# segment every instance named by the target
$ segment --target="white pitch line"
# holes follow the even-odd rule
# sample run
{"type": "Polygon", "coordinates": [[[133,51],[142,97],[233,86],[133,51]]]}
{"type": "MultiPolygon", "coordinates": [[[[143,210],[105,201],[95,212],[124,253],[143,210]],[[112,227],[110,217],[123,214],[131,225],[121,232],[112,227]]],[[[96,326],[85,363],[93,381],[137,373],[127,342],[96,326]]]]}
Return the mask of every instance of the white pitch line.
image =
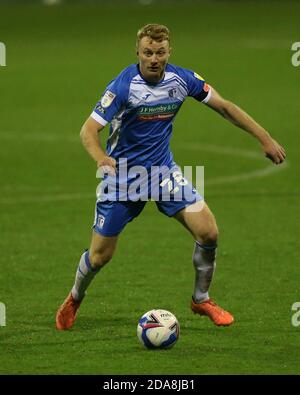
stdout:
{"type": "Polygon", "coordinates": [[[0,204],[6,204],[29,203],[45,203],[59,201],[79,200],[86,199],[90,199],[94,197],[96,201],[96,191],[94,194],[90,193],[76,193],[62,194],[50,195],[52,194],[47,195],[30,197],[23,197],[12,199],[8,198],[0,199],[0,204]]]}
{"type": "MultiPolygon", "coordinates": [[[[278,172],[286,169],[290,164],[286,161],[280,165],[270,164],[263,168],[236,174],[237,175],[225,176],[217,177],[204,182],[205,185],[217,185],[231,183],[256,178],[265,177],[278,172]]],[[[248,150],[242,149],[237,149],[230,147],[223,147],[215,145],[208,144],[194,143],[196,144],[183,143],[180,147],[188,150],[199,151],[205,151],[225,155],[242,157],[256,160],[261,159],[261,161],[269,161],[269,159],[264,158],[262,153],[255,151],[248,150]]]]}
{"type": "MultiPolygon", "coordinates": [[[[228,176],[224,176],[218,177],[205,181],[205,185],[216,185],[232,183],[261,177],[265,177],[282,170],[286,169],[290,164],[286,161],[282,164],[277,166],[273,164],[269,164],[264,168],[228,176]]],[[[223,155],[236,156],[256,160],[260,159],[263,160],[263,154],[256,151],[242,149],[238,149],[230,147],[223,147],[216,145],[197,143],[181,143],[181,148],[191,151],[205,151],[223,155]]],[[[91,199],[94,195],[96,199],[96,193],[75,193],[71,194],[65,193],[61,194],[57,193],[55,194],[48,194],[40,196],[29,197],[21,197],[13,199],[9,198],[4,198],[0,199],[0,204],[34,203],[38,202],[42,203],[49,202],[87,199],[91,199]]],[[[50,135],[31,134],[26,136],[26,139],[31,140],[54,141],[61,140],[73,142],[78,142],[78,140],[74,138],[56,138],[59,136],[52,136],[49,140],[50,135]]],[[[0,132],[0,136],[2,136],[4,132],[0,132]]],[[[11,134],[9,138],[13,138],[11,134]]],[[[18,190],[19,194],[22,191],[18,190]]]]}
{"type": "Polygon", "coordinates": [[[217,177],[206,182],[205,181],[205,185],[217,185],[224,184],[241,181],[247,180],[255,178],[265,177],[282,170],[283,170],[290,165],[286,162],[279,165],[277,165],[271,164],[264,168],[252,171],[230,176],[217,177]]]}
{"type": "Polygon", "coordinates": [[[256,159],[260,159],[262,158],[262,154],[258,153],[260,152],[250,150],[233,148],[234,147],[226,147],[217,145],[195,142],[197,143],[184,143],[180,144],[180,148],[183,148],[190,151],[205,151],[214,153],[227,155],[232,156],[237,156],[247,158],[256,159]]]}
{"type": "Polygon", "coordinates": [[[52,142],[58,142],[62,141],[74,143],[80,143],[79,131],[73,135],[64,135],[62,131],[61,135],[45,133],[41,132],[29,133],[25,132],[5,131],[0,131],[0,139],[7,140],[29,141],[52,142]]]}
{"type": "Polygon", "coordinates": [[[273,50],[285,50],[285,51],[290,48],[290,40],[284,39],[268,39],[264,38],[262,39],[252,39],[240,40],[237,44],[237,45],[242,44],[245,49],[247,47],[252,49],[273,50]]]}

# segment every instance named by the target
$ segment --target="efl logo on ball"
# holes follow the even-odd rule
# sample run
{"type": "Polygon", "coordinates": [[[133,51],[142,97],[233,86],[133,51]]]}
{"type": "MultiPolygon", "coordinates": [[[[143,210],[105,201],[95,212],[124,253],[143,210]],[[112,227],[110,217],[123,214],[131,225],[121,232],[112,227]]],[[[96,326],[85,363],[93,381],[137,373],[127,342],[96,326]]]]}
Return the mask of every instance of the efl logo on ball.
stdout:
{"type": "Polygon", "coordinates": [[[177,341],[179,337],[180,329],[179,323],[175,315],[170,312],[166,310],[160,309],[154,309],[144,314],[139,321],[137,328],[137,335],[141,343],[146,347],[150,349],[156,349],[171,348],[177,341]]]}

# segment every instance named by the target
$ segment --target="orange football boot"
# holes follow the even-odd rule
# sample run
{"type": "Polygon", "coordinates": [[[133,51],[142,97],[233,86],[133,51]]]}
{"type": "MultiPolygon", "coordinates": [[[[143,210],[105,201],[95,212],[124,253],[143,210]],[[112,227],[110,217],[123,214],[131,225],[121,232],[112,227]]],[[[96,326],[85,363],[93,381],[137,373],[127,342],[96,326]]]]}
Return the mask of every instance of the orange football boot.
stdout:
{"type": "Polygon", "coordinates": [[[58,310],[56,316],[56,328],[59,330],[65,330],[70,329],[73,325],[75,321],[77,313],[77,311],[81,303],[81,301],[76,301],[73,297],[71,293],[70,293],[65,300],[58,310]]]}
{"type": "Polygon", "coordinates": [[[214,323],[215,325],[220,326],[227,326],[231,325],[234,321],[234,317],[228,312],[224,310],[214,302],[210,299],[207,300],[201,303],[195,303],[193,299],[192,298],[191,304],[191,308],[193,312],[198,314],[201,315],[205,315],[209,317],[214,323]]]}

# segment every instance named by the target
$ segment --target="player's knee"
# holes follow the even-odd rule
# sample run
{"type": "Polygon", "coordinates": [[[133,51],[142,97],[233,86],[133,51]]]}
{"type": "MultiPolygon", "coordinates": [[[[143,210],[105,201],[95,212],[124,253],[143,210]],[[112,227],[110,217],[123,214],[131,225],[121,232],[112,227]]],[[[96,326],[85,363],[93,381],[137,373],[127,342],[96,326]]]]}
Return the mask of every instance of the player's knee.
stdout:
{"type": "Polygon", "coordinates": [[[217,227],[213,227],[208,233],[206,236],[206,244],[217,244],[218,236],[218,229],[217,227]]]}
{"type": "Polygon", "coordinates": [[[103,266],[109,262],[112,259],[113,253],[112,251],[96,251],[91,254],[90,254],[89,258],[92,266],[95,268],[99,268],[103,266]]]}
{"type": "Polygon", "coordinates": [[[210,245],[215,245],[217,244],[218,236],[218,229],[216,224],[211,225],[213,226],[209,226],[200,233],[202,234],[197,235],[197,239],[201,244],[210,245]]]}

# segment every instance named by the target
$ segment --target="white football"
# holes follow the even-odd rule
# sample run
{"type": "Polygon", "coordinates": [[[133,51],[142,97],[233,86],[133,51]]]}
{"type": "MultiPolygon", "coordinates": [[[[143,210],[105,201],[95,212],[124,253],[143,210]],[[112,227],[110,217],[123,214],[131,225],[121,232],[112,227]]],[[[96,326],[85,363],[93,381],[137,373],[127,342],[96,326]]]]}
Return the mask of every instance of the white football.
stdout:
{"type": "Polygon", "coordinates": [[[137,335],[140,341],[145,347],[153,349],[154,348],[169,348],[173,346],[177,341],[179,337],[180,329],[179,323],[175,315],[170,312],[166,310],[160,309],[156,309],[146,312],[140,319],[137,328],[137,335]]]}

